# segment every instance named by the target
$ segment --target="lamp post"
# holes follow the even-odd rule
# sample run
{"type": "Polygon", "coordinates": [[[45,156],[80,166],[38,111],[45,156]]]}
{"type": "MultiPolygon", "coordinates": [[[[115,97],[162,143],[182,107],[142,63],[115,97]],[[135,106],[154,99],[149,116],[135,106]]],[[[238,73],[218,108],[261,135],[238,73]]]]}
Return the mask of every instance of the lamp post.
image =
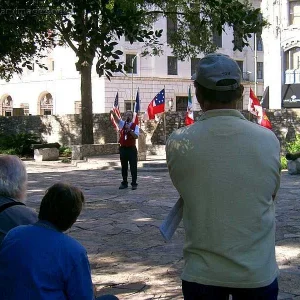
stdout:
{"type": "Polygon", "coordinates": [[[131,82],[132,80],[131,84],[132,82],[131,97],[131,111],[133,111],[133,102],[134,98],[133,93],[133,70],[134,72],[133,65],[135,60],[139,55],[140,54],[136,54],[132,59],[131,62],[132,72],[131,76],[132,74],[131,82]]]}

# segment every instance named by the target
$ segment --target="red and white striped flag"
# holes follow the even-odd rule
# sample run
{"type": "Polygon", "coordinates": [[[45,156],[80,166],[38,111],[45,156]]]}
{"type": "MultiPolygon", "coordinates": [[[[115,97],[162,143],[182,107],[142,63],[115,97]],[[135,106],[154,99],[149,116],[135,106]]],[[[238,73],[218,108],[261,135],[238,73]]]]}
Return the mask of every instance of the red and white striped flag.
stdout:
{"type": "MultiPolygon", "coordinates": [[[[113,110],[114,112],[117,116],[117,117],[121,119],[121,116],[119,108],[118,99],[118,92],[117,92],[113,106],[113,110]]],[[[112,123],[116,130],[119,131],[119,129],[118,125],[115,120],[112,114],[111,113],[110,118],[112,123]]]]}
{"type": "Polygon", "coordinates": [[[260,103],[260,102],[251,88],[250,89],[250,93],[248,107],[248,111],[257,117],[257,123],[269,129],[272,129],[272,125],[260,103]]]}

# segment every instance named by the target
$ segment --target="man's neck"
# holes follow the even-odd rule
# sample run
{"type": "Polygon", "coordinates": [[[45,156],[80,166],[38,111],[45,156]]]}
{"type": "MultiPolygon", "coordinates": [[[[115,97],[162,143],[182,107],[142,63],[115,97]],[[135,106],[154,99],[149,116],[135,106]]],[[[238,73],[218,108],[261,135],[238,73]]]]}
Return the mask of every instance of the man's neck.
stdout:
{"type": "Polygon", "coordinates": [[[236,105],[235,101],[233,104],[232,102],[227,104],[221,103],[207,103],[204,105],[203,109],[204,113],[206,111],[220,109],[236,109],[236,105]]]}

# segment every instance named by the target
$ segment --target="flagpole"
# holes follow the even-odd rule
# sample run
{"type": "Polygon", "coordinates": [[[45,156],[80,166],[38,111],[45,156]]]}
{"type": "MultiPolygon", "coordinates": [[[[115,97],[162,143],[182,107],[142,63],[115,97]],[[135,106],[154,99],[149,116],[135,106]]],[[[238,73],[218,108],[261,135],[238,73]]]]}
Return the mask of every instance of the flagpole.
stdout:
{"type": "MultiPolygon", "coordinates": [[[[167,138],[166,127],[166,109],[164,112],[164,131],[165,145],[166,145],[167,138]]],[[[164,98],[165,102],[165,109],[166,107],[166,93],[165,86],[164,84],[164,88],[165,100],[164,98]]]]}
{"type": "Polygon", "coordinates": [[[256,96],[257,94],[257,36],[255,32],[254,37],[254,92],[256,96]]]}
{"type": "MultiPolygon", "coordinates": [[[[117,137],[116,143],[119,143],[119,130],[117,130],[117,132],[116,139],[117,137]]],[[[119,93],[118,95],[119,90],[117,90],[117,91],[118,99],[119,97],[119,93]]],[[[118,107],[120,107],[119,103],[119,98],[118,100],[118,107]]]]}

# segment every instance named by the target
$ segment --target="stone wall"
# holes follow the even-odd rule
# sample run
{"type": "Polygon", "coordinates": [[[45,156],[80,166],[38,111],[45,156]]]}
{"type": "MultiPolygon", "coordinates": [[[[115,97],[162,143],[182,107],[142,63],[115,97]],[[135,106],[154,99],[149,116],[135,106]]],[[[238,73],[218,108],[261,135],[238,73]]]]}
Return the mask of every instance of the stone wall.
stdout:
{"type": "MultiPolygon", "coordinates": [[[[76,145],[80,144],[81,138],[81,119],[80,115],[58,115],[54,116],[38,116],[0,117],[0,133],[11,134],[25,132],[34,133],[43,138],[44,142],[58,142],[62,145],[76,145]]],[[[184,126],[185,112],[168,112],[165,117],[160,118],[156,121],[141,122],[141,127],[145,134],[146,143],[153,151],[155,155],[155,150],[160,145],[164,145],[166,139],[174,130],[184,126]]],[[[273,126],[273,130],[281,142],[283,152],[286,141],[290,141],[294,138],[296,133],[300,133],[300,109],[284,109],[282,110],[269,110],[267,113],[273,126]]],[[[110,121],[109,114],[94,114],[94,130],[95,144],[102,144],[117,143],[118,139],[117,134],[110,121]]],[[[243,113],[247,119],[253,121],[254,117],[245,111],[243,113]]],[[[202,112],[195,111],[195,119],[197,120],[202,112]]]]}

